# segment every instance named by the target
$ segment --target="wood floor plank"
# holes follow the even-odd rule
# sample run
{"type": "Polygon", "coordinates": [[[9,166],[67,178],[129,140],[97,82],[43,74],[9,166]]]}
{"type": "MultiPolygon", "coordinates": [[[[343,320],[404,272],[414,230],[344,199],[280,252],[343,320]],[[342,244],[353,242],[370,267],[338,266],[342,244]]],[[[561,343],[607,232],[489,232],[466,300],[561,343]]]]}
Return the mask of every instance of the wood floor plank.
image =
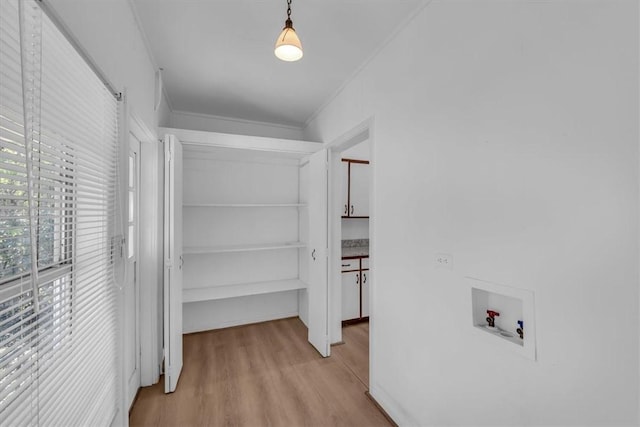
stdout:
{"type": "Polygon", "coordinates": [[[176,392],[166,395],[163,383],[142,389],[130,413],[130,425],[135,426],[151,425],[158,426],[375,426],[390,426],[388,421],[365,395],[368,381],[368,325],[345,333],[345,345],[332,348],[333,357],[323,359],[307,341],[307,329],[298,318],[292,318],[257,324],[218,330],[184,336],[184,367],[176,392]],[[367,366],[354,366],[361,362],[367,366]]]}
{"type": "Polygon", "coordinates": [[[346,326],[342,328],[343,342],[345,344],[332,347],[332,354],[342,360],[362,382],[367,388],[369,385],[369,322],[363,322],[346,326]]]}

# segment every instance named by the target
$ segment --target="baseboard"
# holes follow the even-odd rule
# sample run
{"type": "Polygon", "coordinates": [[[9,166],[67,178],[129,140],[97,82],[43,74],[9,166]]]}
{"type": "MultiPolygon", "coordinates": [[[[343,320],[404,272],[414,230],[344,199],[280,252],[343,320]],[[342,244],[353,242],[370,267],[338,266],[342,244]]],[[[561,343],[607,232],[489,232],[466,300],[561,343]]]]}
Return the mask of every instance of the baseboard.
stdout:
{"type": "Polygon", "coordinates": [[[365,390],[365,395],[369,398],[376,407],[385,417],[394,427],[399,427],[398,425],[393,419],[371,394],[368,390],[366,392],[365,390]]]}
{"type": "Polygon", "coordinates": [[[410,415],[402,406],[377,384],[375,384],[370,387],[370,391],[368,393],[370,397],[389,418],[396,425],[416,426],[421,424],[410,415]]]}
{"type": "Polygon", "coordinates": [[[183,333],[190,333],[231,327],[291,317],[298,316],[298,290],[248,296],[218,300],[187,303],[183,305],[183,333]]]}
{"type": "Polygon", "coordinates": [[[189,334],[233,327],[265,322],[269,321],[289,318],[294,317],[298,317],[298,311],[294,312],[272,313],[264,316],[250,317],[233,321],[229,321],[217,322],[211,325],[207,325],[205,329],[192,330],[182,332],[185,334],[189,334]]]}

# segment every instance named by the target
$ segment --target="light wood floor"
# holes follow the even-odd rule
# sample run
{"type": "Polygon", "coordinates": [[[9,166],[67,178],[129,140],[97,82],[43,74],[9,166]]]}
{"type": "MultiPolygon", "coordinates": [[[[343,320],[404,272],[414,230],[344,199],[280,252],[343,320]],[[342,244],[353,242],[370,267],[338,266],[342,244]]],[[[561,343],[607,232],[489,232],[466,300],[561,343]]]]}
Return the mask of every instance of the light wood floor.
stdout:
{"type": "Polygon", "coordinates": [[[179,426],[197,425],[222,426],[386,426],[391,425],[365,395],[368,381],[368,324],[353,325],[343,330],[345,344],[332,347],[332,357],[323,359],[307,341],[307,330],[298,318],[293,318],[184,336],[184,367],[176,392],[167,395],[163,393],[164,383],[142,389],[130,413],[130,425],[179,426]]]}
{"type": "Polygon", "coordinates": [[[344,344],[340,345],[332,346],[331,352],[332,356],[340,359],[346,366],[361,382],[368,390],[369,384],[369,322],[364,322],[343,327],[342,330],[344,344]]]}

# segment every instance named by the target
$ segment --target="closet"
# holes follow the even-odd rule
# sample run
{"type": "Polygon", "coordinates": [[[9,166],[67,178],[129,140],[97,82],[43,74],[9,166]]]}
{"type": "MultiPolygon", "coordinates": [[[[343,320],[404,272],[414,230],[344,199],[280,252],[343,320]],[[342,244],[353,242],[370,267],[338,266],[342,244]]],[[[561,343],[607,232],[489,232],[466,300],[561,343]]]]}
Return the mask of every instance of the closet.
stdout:
{"type": "Polygon", "coordinates": [[[181,334],[298,314],[309,329],[309,341],[325,357],[329,352],[327,333],[327,152],[318,143],[165,128],[159,131],[165,135],[165,242],[166,264],[165,287],[165,341],[174,352],[176,364],[167,369],[169,376],[178,379],[181,361],[181,334]]]}

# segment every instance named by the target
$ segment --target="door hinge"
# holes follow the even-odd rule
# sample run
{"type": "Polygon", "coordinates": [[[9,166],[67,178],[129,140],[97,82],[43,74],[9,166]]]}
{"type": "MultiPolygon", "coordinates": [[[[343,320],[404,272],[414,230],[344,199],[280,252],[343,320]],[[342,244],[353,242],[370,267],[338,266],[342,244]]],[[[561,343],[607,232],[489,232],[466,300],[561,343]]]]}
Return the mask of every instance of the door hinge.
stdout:
{"type": "Polygon", "coordinates": [[[173,151],[169,150],[167,152],[167,161],[170,162],[171,162],[173,157],[172,152],[173,151]]]}

